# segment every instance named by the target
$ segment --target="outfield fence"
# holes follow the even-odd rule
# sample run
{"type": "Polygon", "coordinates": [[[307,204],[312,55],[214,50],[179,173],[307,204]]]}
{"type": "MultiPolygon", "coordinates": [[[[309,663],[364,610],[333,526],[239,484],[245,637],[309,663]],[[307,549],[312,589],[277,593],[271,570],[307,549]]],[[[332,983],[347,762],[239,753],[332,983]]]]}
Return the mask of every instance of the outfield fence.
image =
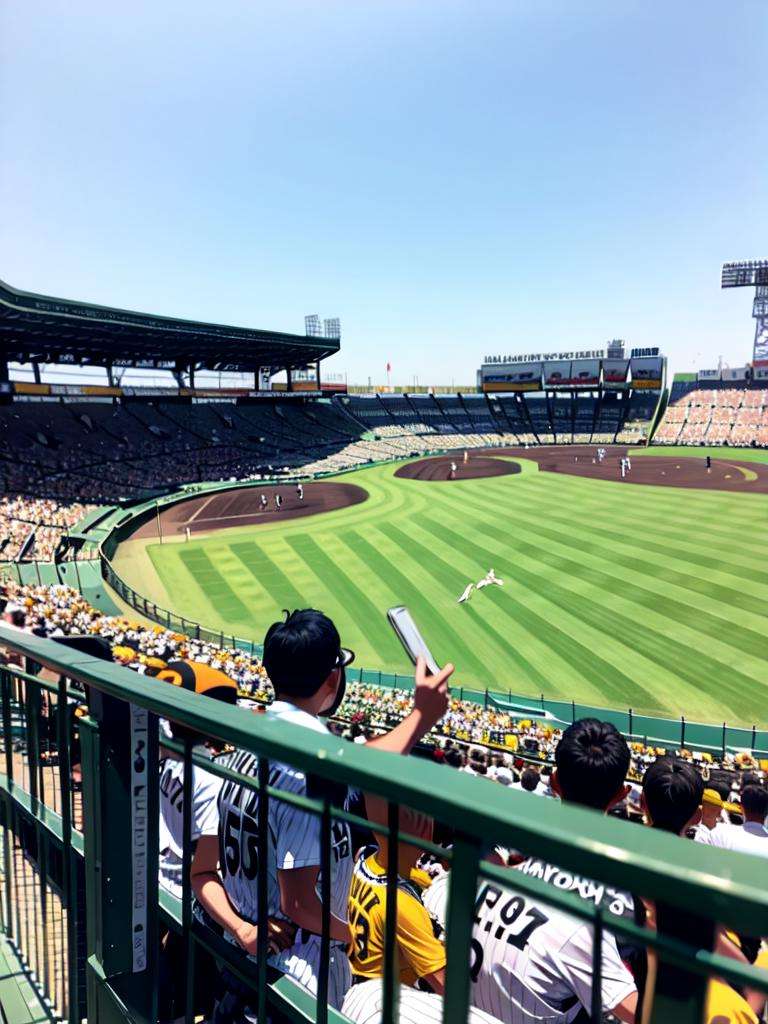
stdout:
{"type": "MultiPolygon", "coordinates": [[[[654,932],[609,911],[610,898],[585,899],[526,874],[514,874],[515,911],[508,923],[516,940],[524,941],[513,924],[528,907],[561,909],[586,923],[592,936],[594,966],[589,1019],[602,1021],[601,951],[606,931],[658,955],[655,991],[645,993],[650,1022],[701,1022],[707,979],[714,976],[768,993],[767,973],[711,951],[719,924],[742,934],[768,934],[768,898],[761,859],[712,849],[590,811],[506,789],[434,764],[413,761],[222,705],[210,716],[206,698],[140,675],[121,666],[0,624],[0,643],[26,664],[0,667],[0,839],[0,924],[23,969],[45,1001],[48,1021],[154,1024],[167,991],[160,960],[173,936],[183,952],[175,982],[186,1024],[192,1024],[204,994],[196,993],[196,979],[216,979],[226,968],[252,995],[260,1021],[275,1013],[297,1024],[340,1024],[341,1017],[327,1006],[334,829],[348,825],[369,829],[371,821],[347,810],[333,795],[352,787],[382,797],[388,808],[386,823],[375,823],[388,842],[383,1024],[397,1021],[395,929],[398,843],[409,841],[444,858],[450,865],[444,1024],[465,1024],[471,995],[470,955],[476,903],[509,886],[511,875],[482,859],[489,842],[524,851],[573,875],[637,894],[669,910],[654,932]],[[194,917],[190,880],[192,765],[253,791],[253,846],[247,849],[259,905],[257,956],[249,959],[194,917]],[[269,806],[274,799],[318,817],[320,824],[322,930],[316,995],[277,974],[268,963],[267,895],[269,806]],[[184,764],[182,897],[177,900],[158,886],[160,717],[258,757],[256,775],[242,775],[201,755],[191,740],[162,742],[184,764]],[[325,783],[318,797],[301,796],[273,787],[269,766],[285,763],[325,783]],[[400,826],[404,806],[429,815],[453,844],[450,850],[407,835],[400,826]]],[[[227,849],[235,856],[236,838],[229,836],[227,849]]]]}

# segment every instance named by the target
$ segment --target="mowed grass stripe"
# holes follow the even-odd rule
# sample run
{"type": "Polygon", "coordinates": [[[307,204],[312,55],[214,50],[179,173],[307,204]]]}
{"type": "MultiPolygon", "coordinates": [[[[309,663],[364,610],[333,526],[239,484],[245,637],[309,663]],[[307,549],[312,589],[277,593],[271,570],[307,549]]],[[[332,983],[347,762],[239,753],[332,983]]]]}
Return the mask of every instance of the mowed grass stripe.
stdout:
{"type": "Polygon", "coordinates": [[[355,531],[343,531],[340,539],[366,562],[376,574],[382,578],[393,592],[400,595],[400,603],[406,603],[426,634],[426,639],[436,657],[443,663],[454,660],[469,667],[479,680],[487,674],[487,668],[463,638],[457,635],[425,597],[423,590],[415,584],[372,544],[355,531]]]}
{"type": "MultiPolygon", "coordinates": [[[[437,554],[434,546],[429,548],[422,544],[411,534],[407,534],[391,523],[380,525],[379,530],[403,551],[418,559],[423,571],[433,578],[448,594],[458,596],[466,585],[466,576],[437,554]]],[[[521,679],[531,687],[539,688],[535,692],[543,692],[541,688],[551,687],[551,679],[532,662],[522,654],[521,650],[512,644],[487,621],[469,602],[461,610],[497,649],[510,666],[509,678],[521,679]],[[513,668],[522,675],[512,673],[513,668]]],[[[538,639],[538,633],[528,633],[535,643],[538,639]]],[[[521,619],[515,618],[515,625],[521,625],[521,619]]]]}
{"type": "Polygon", "coordinates": [[[230,544],[230,550],[262,588],[268,593],[279,607],[291,610],[304,607],[305,601],[301,594],[288,577],[255,541],[230,544]]]}
{"type": "Polygon", "coordinates": [[[238,621],[247,621],[250,617],[250,611],[221,574],[206,552],[198,548],[182,549],[178,552],[179,561],[185,566],[208,601],[217,608],[222,615],[230,616],[238,621]]]}
{"type": "MultiPolygon", "coordinates": [[[[709,678],[719,679],[719,699],[727,699],[729,707],[739,708],[741,714],[748,705],[753,705],[756,681],[733,668],[729,668],[726,681],[724,666],[699,650],[692,659],[692,648],[656,632],[630,618],[552,580],[543,581],[541,577],[524,569],[521,564],[512,562],[490,549],[482,549],[485,557],[496,562],[522,586],[544,593],[549,600],[563,611],[575,615],[594,628],[604,631],[607,623],[614,626],[623,643],[641,653],[646,659],[665,671],[669,671],[696,687],[700,687],[703,673],[709,678]],[[746,703],[745,694],[751,697],[746,703]]],[[[456,547],[466,550],[469,545],[465,538],[438,521],[422,519],[425,524],[429,524],[437,535],[441,535],[456,547]]],[[[660,697],[635,683],[633,689],[638,691],[651,703],[660,697]]],[[[611,699],[616,699],[615,687],[611,699]]]]}
{"type": "MultiPolygon", "coordinates": [[[[541,580],[499,554],[479,546],[476,542],[447,528],[437,521],[423,516],[419,523],[434,535],[468,558],[477,559],[480,553],[497,566],[505,581],[504,589],[486,588],[482,593],[482,600],[497,604],[513,621],[521,623],[528,632],[532,633],[564,663],[571,666],[569,675],[578,674],[610,699],[627,700],[631,693],[635,700],[653,702],[657,696],[639,684],[615,663],[596,651],[595,647],[584,642],[558,624],[555,617],[541,615],[524,602],[516,598],[509,582],[519,573],[523,587],[552,605],[547,587],[541,587],[541,580]]],[[[589,631],[583,629],[584,623],[577,607],[569,607],[566,612],[576,621],[576,629],[588,635],[589,631]]],[[[550,675],[542,692],[546,693],[553,684],[562,690],[562,685],[550,675]]],[[[604,634],[604,622],[600,631],[604,634]]]]}
{"type": "MultiPolygon", "coordinates": [[[[539,534],[561,540],[564,534],[569,538],[568,546],[601,556],[604,549],[610,549],[612,560],[624,564],[635,574],[655,576],[658,570],[668,574],[674,573],[677,579],[668,581],[700,594],[709,594],[710,581],[675,569],[668,562],[675,561],[695,569],[701,560],[697,553],[694,562],[676,547],[660,546],[658,553],[664,555],[664,560],[649,561],[638,556],[638,544],[642,555],[651,546],[642,538],[639,542],[624,532],[611,530],[591,521],[587,527],[573,518],[560,515],[541,516],[537,508],[535,515],[526,504],[506,507],[504,511],[514,513],[514,524],[527,523],[539,534]],[[629,555],[620,554],[628,549],[629,555]]],[[[738,588],[711,581],[711,589],[717,589],[721,596],[713,595],[727,605],[737,603],[742,610],[752,612],[762,617],[768,601],[768,573],[754,573],[762,578],[754,588],[758,593],[745,593],[742,579],[738,588]]],[[[468,499],[461,503],[450,502],[455,511],[465,513],[469,509],[483,517],[491,516],[498,523],[498,514],[478,500],[468,499]]],[[[730,578],[734,578],[732,563],[728,560],[709,558],[712,570],[730,578]]]]}
{"type": "MultiPolygon", "coordinates": [[[[702,606],[702,602],[686,603],[666,595],[665,583],[674,572],[669,570],[619,555],[606,545],[590,544],[580,533],[555,531],[536,523],[530,530],[518,531],[514,543],[515,549],[559,572],[575,575],[619,597],[666,617],[670,622],[679,623],[703,635],[764,661],[768,650],[765,633],[738,624],[733,613],[734,607],[747,611],[764,611],[766,604],[751,606],[753,599],[734,591],[718,594],[718,586],[712,583],[709,594],[705,579],[698,594],[722,606],[713,611],[702,606]],[[544,538],[569,551],[569,555],[561,555],[540,543],[521,543],[521,536],[544,538]],[[620,576],[592,564],[596,560],[603,564],[620,565],[629,570],[630,575],[620,576]],[[654,582],[644,587],[640,581],[644,577],[654,582]],[[570,556],[577,553],[578,561],[570,556]]],[[[488,535],[496,537],[504,544],[509,544],[509,533],[489,523],[484,528],[488,535]]],[[[768,623],[763,616],[764,628],[768,623]]]]}
{"type": "Polygon", "coordinates": [[[309,570],[327,584],[331,581],[330,585],[336,598],[343,606],[347,616],[352,619],[374,649],[384,664],[398,653],[398,644],[386,622],[385,613],[386,609],[378,608],[360,587],[355,584],[351,579],[314,539],[304,533],[286,537],[285,541],[303,561],[309,570]]]}
{"type": "MultiPolygon", "coordinates": [[[[594,528],[616,537],[626,537],[635,529],[645,548],[651,549],[689,552],[695,555],[700,564],[706,564],[706,545],[712,539],[727,558],[725,571],[738,577],[751,579],[768,586],[768,571],[757,568],[762,562],[763,549],[761,533],[768,511],[768,499],[763,498],[750,516],[736,523],[729,503],[721,502],[710,518],[696,515],[689,503],[677,506],[677,518],[684,511],[684,522],[677,526],[664,519],[665,511],[661,502],[654,500],[645,504],[634,502],[630,510],[618,494],[600,501],[590,500],[577,490],[565,489],[555,502],[544,488],[540,493],[506,492],[498,487],[483,490],[482,503],[486,508],[492,504],[504,509],[534,510],[540,519],[563,519],[563,508],[577,510],[579,520],[588,520],[594,528]],[[712,524],[722,524],[726,519],[730,525],[717,531],[712,524]],[[620,530],[616,528],[617,517],[624,524],[620,530]]],[[[469,499],[480,499],[476,491],[468,492],[469,499]]]]}
{"type": "Polygon", "coordinates": [[[500,497],[506,494],[508,500],[531,501],[544,514],[561,512],[563,507],[577,508],[580,515],[594,512],[604,525],[611,509],[618,509],[622,519],[635,521],[647,531],[650,526],[684,543],[700,545],[700,539],[691,540],[690,523],[694,520],[703,533],[707,532],[732,548],[731,554],[735,559],[746,558],[746,565],[761,548],[760,524],[764,521],[768,500],[764,495],[735,496],[723,493],[690,491],[637,485],[627,501],[626,487],[557,474],[542,473],[520,486],[516,477],[509,486],[509,477],[488,479],[482,496],[500,497]]]}

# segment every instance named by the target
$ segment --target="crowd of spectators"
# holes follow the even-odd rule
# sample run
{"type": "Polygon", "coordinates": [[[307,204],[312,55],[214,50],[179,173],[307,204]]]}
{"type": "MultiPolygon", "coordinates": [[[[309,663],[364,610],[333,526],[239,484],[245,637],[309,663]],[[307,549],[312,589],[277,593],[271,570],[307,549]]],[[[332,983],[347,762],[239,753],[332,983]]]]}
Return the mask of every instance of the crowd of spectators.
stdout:
{"type": "MultiPolygon", "coordinates": [[[[265,712],[267,720],[290,722],[321,733],[332,729],[349,740],[401,755],[420,752],[460,771],[538,797],[554,799],[613,814],[714,847],[768,858],[768,792],[764,773],[744,761],[741,772],[729,771],[687,751],[665,752],[628,744],[612,724],[584,718],[563,729],[451,697],[447,685],[453,665],[431,677],[420,660],[412,690],[386,690],[345,681],[351,658],[332,623],[318,611],[294,612],[267,632],[262,663],[242,652],[96,611],[71,587],[9,584],[3,595],[4,619],[27,630],[53,637],[83,633],[104,638],[114,659],[136,670],[216,698],[265,712]]],[[[526,1024],[544,1017],[566,1024],[591,1011],[596,972],[592,928],[541,899],[516,892],[516,880],[529,875],[591,903],[602,886],[518,851],[495,846],[490,836],[486,858],[510,872],[503,888],[482,886],[475,909],[472,978],[472,1024],[526,1024]],[[485,941],[490,932],[503,942],[485,941]]],[[[241,780],[257,773],[258,759],[245,750],[224,753],[229,782],[195,766],[192,784],[192,837],[196,845],[189,872],[198,923],[216,930],[244,958],[242,970],[251,970],[257,949],[258,889],[250,853],[258,820],[254,791],[241,780]]],[[[364,812],[372,826],[363,847],[342,820],[332,830],[329,1003],[360,1024],[379,1022],[386,912],[387,843],[376,829],[386,821],[386,802],[350,792],[344,804],[364,812]]],[[[316,993],[321,959],[320,832],[313,814],[269,800],[269,968],[316,993]]],[[[448,864],[405,843],[398,855],[399,896],[393,905],[399,965],[401,1020],[438,1020],[445,986],[448,864]]],[[[642,1003],[656,989],[686,980],[638,944],[626,946],[610,926],[614,914],[697,941],[694,919],[665,920],[668,908],[630,893],[607,890],[599,979],[602,1007],[621,1021],[639,1022],[642,1003]]],[[[183,762],[170,749],[161,749],[160,883],[178,897],[183,857],[183,762]]],[[[757,1023],[766,1005],[761,993],[715,979],[709,984],[705,1021],[757,1023]]],[[[255,1006],[250,990],[226,970],[218,972],[210,964],[210,1020],[218,1024],[250,1024],[255,1006]]],[[[715,928],[715,951],[737,962],[767,966],[760,936],[737,936],[715,928]]],[[[169,1021],[183,1014],[182,972],[161,969],[161,1021],[169,1021]]],[[[427,843],[450,843],[450,827],[437,835],[429,818],[403,808],[401,828],[427,843]]],[[[307,777],[285,765],[271,765],[270,786],[311,797],[307,777]]],[[[171,932],[163,940],[161,960],[174,956],[174,936],[171,932]]],[[[171,721],[163,734],[181,739],[187,734],[171,721]]],[[[193,736],[204,751],[204,736],[193,736]]]]}
{"type": "MultiPolygon", "coordinates": [[[[237,685],[242,703],[268,704],[273,698],[273,690],[262,661],[242,649],[192,637],[158,625],[144,624],[126,617],[106,614],[93,607],[76,589],[66,585],[21,584],[7,580],[2,595],[9,608],[20,610],[30,631],[53,638],[81,634],[99,636],[109,644],[114,659],[139,672],[178,659],[193,661],[226,673],[237,685]]],[[[536,720],[452,695],[439,722],[421,738],[421,753],[471,773],[506,784],[518,781],[526,766],[547,774],[562,736],[562,727],[544,718],[536,720]],[[511,770],[499,776],[495,769],[502,766],[511,770]]],[[[413,712],[414,691],[349,680],[343,703],[334,714],[335,730],[345,737],[362,743],[394,728],[413,712]]],[[[627,779],[638,783],[656,758],[672,753],[707,773],[720,771],[732,774],[734,791],[742,772],[755,772],[763,778],[760,764],[748,750],[717,752],[683,748],[672,749],[636,740],[630,743],[631,756],[627,779]]]]}
{"type": "Polygon", "coordinates": [[[7,495],[0,498],[0,561],[15,561],[23,551],[25,556],[43,561],[51,561],[65,533],[82,519],[94,506],[77,502],[63,504],[48,498],[34,498],[21,495],[7,495]],[[25,544],[31,536],[32,542],[25,551],[25,544]]]}
{"type": "Polygon", "coordinates": [[[768,446],[768,390],[737,388],[699,389],[688,391],[675,401],[671,401],[654,436],[654,442],[664,444],[699,445],[768,446]]]}

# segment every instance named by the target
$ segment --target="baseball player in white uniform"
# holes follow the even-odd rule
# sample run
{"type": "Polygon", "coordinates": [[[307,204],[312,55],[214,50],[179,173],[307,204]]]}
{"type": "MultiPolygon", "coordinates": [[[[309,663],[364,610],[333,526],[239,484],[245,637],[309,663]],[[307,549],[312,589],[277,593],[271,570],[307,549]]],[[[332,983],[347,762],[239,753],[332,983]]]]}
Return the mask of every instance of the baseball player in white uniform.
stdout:
{"type": "MultiPolygon", "coordinates": [[[[355,1024],[381,1024],[383,1007],[383,986],[381,980],[374,979],[356,985],[349,990],[342,1006],[342,1013],[355,1024]]],[[[441,996],[431,993],[423,992],[408,986],[400,986],[397,1019],[400,1024],[442,1024],[443,1014],[443,1000],[441,996]]],[[[468,1018],[469,1024],[499,1024],[489,1014],[471,1007],[468,1018]]]]}
{"type": "Polygon", "coordinates": [[[463,603],[469,600],[472,593],[475,588],[475,584],[470,582],[466,587],[458,599],[458,603],[463,603]]]}
{"type": "Polygon", "coordinates": [[[490,585],[503,586],[503,581],[496,576],[493,568],[491,568],[483,579],[480,580],[476,585],[477,589],[481,589],[490,585]]]}

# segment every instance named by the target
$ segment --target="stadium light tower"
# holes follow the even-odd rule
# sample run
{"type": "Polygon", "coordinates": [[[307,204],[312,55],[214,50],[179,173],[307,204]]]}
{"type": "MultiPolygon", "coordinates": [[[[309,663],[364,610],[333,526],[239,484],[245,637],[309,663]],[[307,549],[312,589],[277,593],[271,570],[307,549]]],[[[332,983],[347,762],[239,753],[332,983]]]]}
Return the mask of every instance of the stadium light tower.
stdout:
{"type": "Polygon", "coordinates": [[[318,337],[322,336],[322,330],[320,321],[320,317],[316,314],[315,314],[305,316],[305,334],[310,337],[318,337]]]}
{"type": "Polygon", "coordinates": [[[336,339],[340,339],[341,335],[340,318],[330,318],[328,319],[324,319],[324,336],[327,338],[336,339]]]}
{"type": "Polygon", "coordinates": [[[768,366],[768,259],[725,263],[722,268],[721,288],[748,287],[755,286],[755,295],[752,315],[756,322],[756,326],[753,351],[753,366],[768,366]]]}

